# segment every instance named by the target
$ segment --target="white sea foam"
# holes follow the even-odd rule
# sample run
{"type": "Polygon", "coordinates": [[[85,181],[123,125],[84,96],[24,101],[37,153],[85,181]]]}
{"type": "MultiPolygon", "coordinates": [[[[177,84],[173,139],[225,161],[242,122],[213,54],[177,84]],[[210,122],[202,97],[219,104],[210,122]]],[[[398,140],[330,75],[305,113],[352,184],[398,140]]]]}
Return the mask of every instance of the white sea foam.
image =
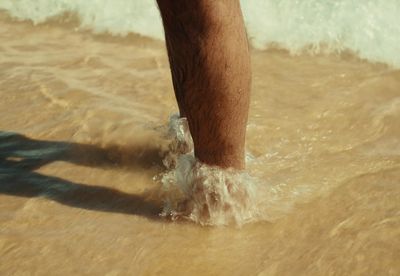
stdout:
{"type": "Polygon", "coordinates": [[[293,53],[299,53],[307,46],[313,52],[318,53],[322,50],[330,52],[340,52],[346,49],[352,50],[362,58],[377,62],[381,62],[400,67],[400,57],[398,53],[400,49],[400,2],[396,0],[339,0],[333,1],[311,0],[283,0],[279,1],[273,0],[264,1],[251,0],[242,2],[247,19],[248,31],[254,45],[261,48],[271,44],[277,44],[289,50],[293,53]],[[321,44],[327,47],[321,49],[321,44]]]}
{"type": "MultiPolygon", "coordinates": [[[[321,51],[336,52],[348,49],[356,53],[362,58],[375,62],[383,62],[400,68],[400,26],[399,22],[400,14],[400,2],[396,0],[339,0],[333,1],[309,0],[241,0],[249,36],[253,46],[263,49],[271,45],[276,45],[287,49],[295,54],[302,52],[306,48],[315,54],[321,51]]],[[[163,39],[163,32],[157,8],[154,1],[131,0],[88,0],[84,1],[78,0],[0,0],[0,9],[6,10],[12,16],[19,19],[28,19],[36,23],[40,23],[65,12],[71,12],[77,14],[81,21],[81,28],[90,29],[96,32],[107,32],[117,35],[124,35],[131,32],[159,39],[163,39]]]]}
{"type": "Polygon", "coordinates": [[[153,1],[133,0],[115,0],[111,1],[103,0],[37,0],[33,1],[29,0],[0,0],[0,9],[4,9],[12,16],[21,20],[29,19],[36,24],[42,23],[49,19],[67,12],[77,14],[81,20],[81,29],[89,29],[97,33],[108,32],[115,35],[125,35],[129,33],[134,33],[159,39],[163,39],[163,32],[159,13],[156,5],[153,1]]]}

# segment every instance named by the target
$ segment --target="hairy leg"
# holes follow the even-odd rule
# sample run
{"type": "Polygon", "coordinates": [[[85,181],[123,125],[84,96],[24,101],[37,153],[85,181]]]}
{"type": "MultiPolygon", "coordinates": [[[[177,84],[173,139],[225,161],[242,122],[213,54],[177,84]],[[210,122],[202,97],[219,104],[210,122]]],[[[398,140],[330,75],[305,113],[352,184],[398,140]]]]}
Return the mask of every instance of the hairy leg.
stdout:
{"type": "Polygon", "coordinates": [[[242,15],[239,0],[157,0],[163,21],[164,28],[175,93],[178,103],[181,116],[187,117],[191,134],[194,141],[195,155],[201,162],[226,168],[231,167],[238,169],[243,169],[245,165],[244,155],[245,147],[245,136],[249,104],[251,76],[249,49],[242,15]]]}

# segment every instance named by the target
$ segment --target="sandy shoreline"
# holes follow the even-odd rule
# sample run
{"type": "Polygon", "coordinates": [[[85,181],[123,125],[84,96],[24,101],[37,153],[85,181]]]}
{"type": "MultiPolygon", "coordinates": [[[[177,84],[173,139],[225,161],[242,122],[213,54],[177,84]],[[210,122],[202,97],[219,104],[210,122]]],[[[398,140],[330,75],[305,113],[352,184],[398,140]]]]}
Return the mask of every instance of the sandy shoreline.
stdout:
{"type": "MultiPolygon", "coordinates": [[[[253,51],[253,94],[248,130],[247,147],[255,160],[248,165],[251,172],[265,181],[265,185],[278,191],[278,202],[289,205],[289,211],[281,216],[283,209],[266,208],[266,220],[241,227],[203,227],[190,223],[172,223],[157,216],[163,205],[159,195],[160,184],[152,178],[163,171],[161,157],[166,149],[165,128],[168,118],[176,109],[169,74],[168,64],[162,43],[134,37],[123,39],[75,32],[52,23],[34,27],[28,23],[14,23],[2,18],[0,32],[0,158],[0,274],[9,275],[23,274],[142,275],[166,274],[173,275],[203,274],[214,275],[291,275],[296,274],[319,275],[395,275],[400,273],[399,257],[400,213],[400,149],[399,145],[400,87],[400,72],[345,56],[291,56],[282,51],[253,51]],[[271,222],[267,219],[273,217],[279,218],[271,222]]],[[[265,198],[266,206],[273,199],[265,198]]]]}

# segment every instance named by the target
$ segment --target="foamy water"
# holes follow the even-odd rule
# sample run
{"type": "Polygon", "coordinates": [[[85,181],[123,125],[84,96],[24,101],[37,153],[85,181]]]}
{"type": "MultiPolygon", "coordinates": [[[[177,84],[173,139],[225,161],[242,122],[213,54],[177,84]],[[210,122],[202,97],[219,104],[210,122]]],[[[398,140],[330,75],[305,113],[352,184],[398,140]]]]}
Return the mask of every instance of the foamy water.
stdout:
{"type": "Polygon", "coordinates": [[[164,160],[168,171],[161,174],[161,181],[163,185],[164,198],[165,204],[161,215],[165,217],[170,217],[174,220],[182,218],[191,220],[202,225],[227,225],[231,224],[240,225],[260,219],[259,214],[260,211],[257,205],[257,194],[256,180],[249,176],[247,172],[239,172],[229,169],[221,169],[203,164],[196,159],[193,153],[193,142],[190,135],[186,118],[181,118],[177,115],[173,115],[170,120],[169,127],[170,138],[171,140],[168,153],[164,160]]]}
{"type": "MultiPolygon", "coordinates": [[[[162,183],[162,195],[164,204],[161,216],[177,220],[183,219],[192,221],[201,225],[217,226],[226,225],[242,226],[247,223],[265,221],[272,222],[290,212],[294,204],[308,199],[314,193],[309,185],[305,188],[300,185],[288,191],[281,190],[281,184],[273,185],[263,178],[258,178],[253,175],[251,169],[244,171],[237,171],[230,169],[223,169],[206,165],[196,160],[193,150],[193,143],[189,130],[186,118],[181,118],[176,113],[170,117],[168,134],[170,141],[163,163],[167,170],[154,178],[162,183]]],[[[257,162],[263,162],[262,158],[248,157],[252,155],[247,153],[247,168],[257,167],[257,162]]]]}
{"type": "MultiPolygon", "coordinates": [[[[250,40],[253,45],[261,50],[273,45],[284,48],[295,54],[299,54],[305,50],[312,53],[326,52],[331,53],[339,53],[345,50],[350,50],[362,58],[375,62],[382,62],[396,67],[400,67],[400,24],[398,24],[400,15],[400,2],[396,0],[365,0],[349,1],[345,0],[333,1],[309,0],[299,1],[285,0],[281,1],[273,0],[245,0],[241,1],[250,40]]],[[[163,39],[163,31],[156,4],[152,1],[137,1],[116,0],[111,2],[106,0],[90,0],[86,1],[72,0],[45,0],[37,1],[21,0],[17,1],[9,0],[1,0],[0,8],[9,12],[13,17],[23,20],[31,20],[36,24],[44,22],[51,18],[64,13],[77,14],[81,21],[80,28],[93,30],[95,32],[105,32],[117,35],[125,35],[129,33],[134,33],[158,39],[163,39]]]]}

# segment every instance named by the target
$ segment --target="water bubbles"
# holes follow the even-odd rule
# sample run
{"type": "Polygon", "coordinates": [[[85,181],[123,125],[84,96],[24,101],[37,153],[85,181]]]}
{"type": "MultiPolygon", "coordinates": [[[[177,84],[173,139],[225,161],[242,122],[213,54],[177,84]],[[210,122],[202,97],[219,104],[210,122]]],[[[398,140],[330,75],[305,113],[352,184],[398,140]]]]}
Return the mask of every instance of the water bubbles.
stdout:
{"type": "MultiPolygon", "coordinates": [[[[177,115],[173,115],[170,120],[169,129],[169,133],[171,140],[168,153],[164,160],[164,164],[167,169],[160,177],[163,188],[164,207],[161,215],[165,217],[169,217],[173,220],[183,219],[193,221],[202,225],[224,225],[233,224],[240,225],[255,220],[258,212],[256,196],[256,191],[257,181],[247,173],[233,170],[234,169],[223,169],[216,167],[206,165],[196,160],[193,154],[193,144],[185,118],[181,118],[177,115]]],[[[248,154],[247,159],[253,160],[255,158],[248,154]]]]}

